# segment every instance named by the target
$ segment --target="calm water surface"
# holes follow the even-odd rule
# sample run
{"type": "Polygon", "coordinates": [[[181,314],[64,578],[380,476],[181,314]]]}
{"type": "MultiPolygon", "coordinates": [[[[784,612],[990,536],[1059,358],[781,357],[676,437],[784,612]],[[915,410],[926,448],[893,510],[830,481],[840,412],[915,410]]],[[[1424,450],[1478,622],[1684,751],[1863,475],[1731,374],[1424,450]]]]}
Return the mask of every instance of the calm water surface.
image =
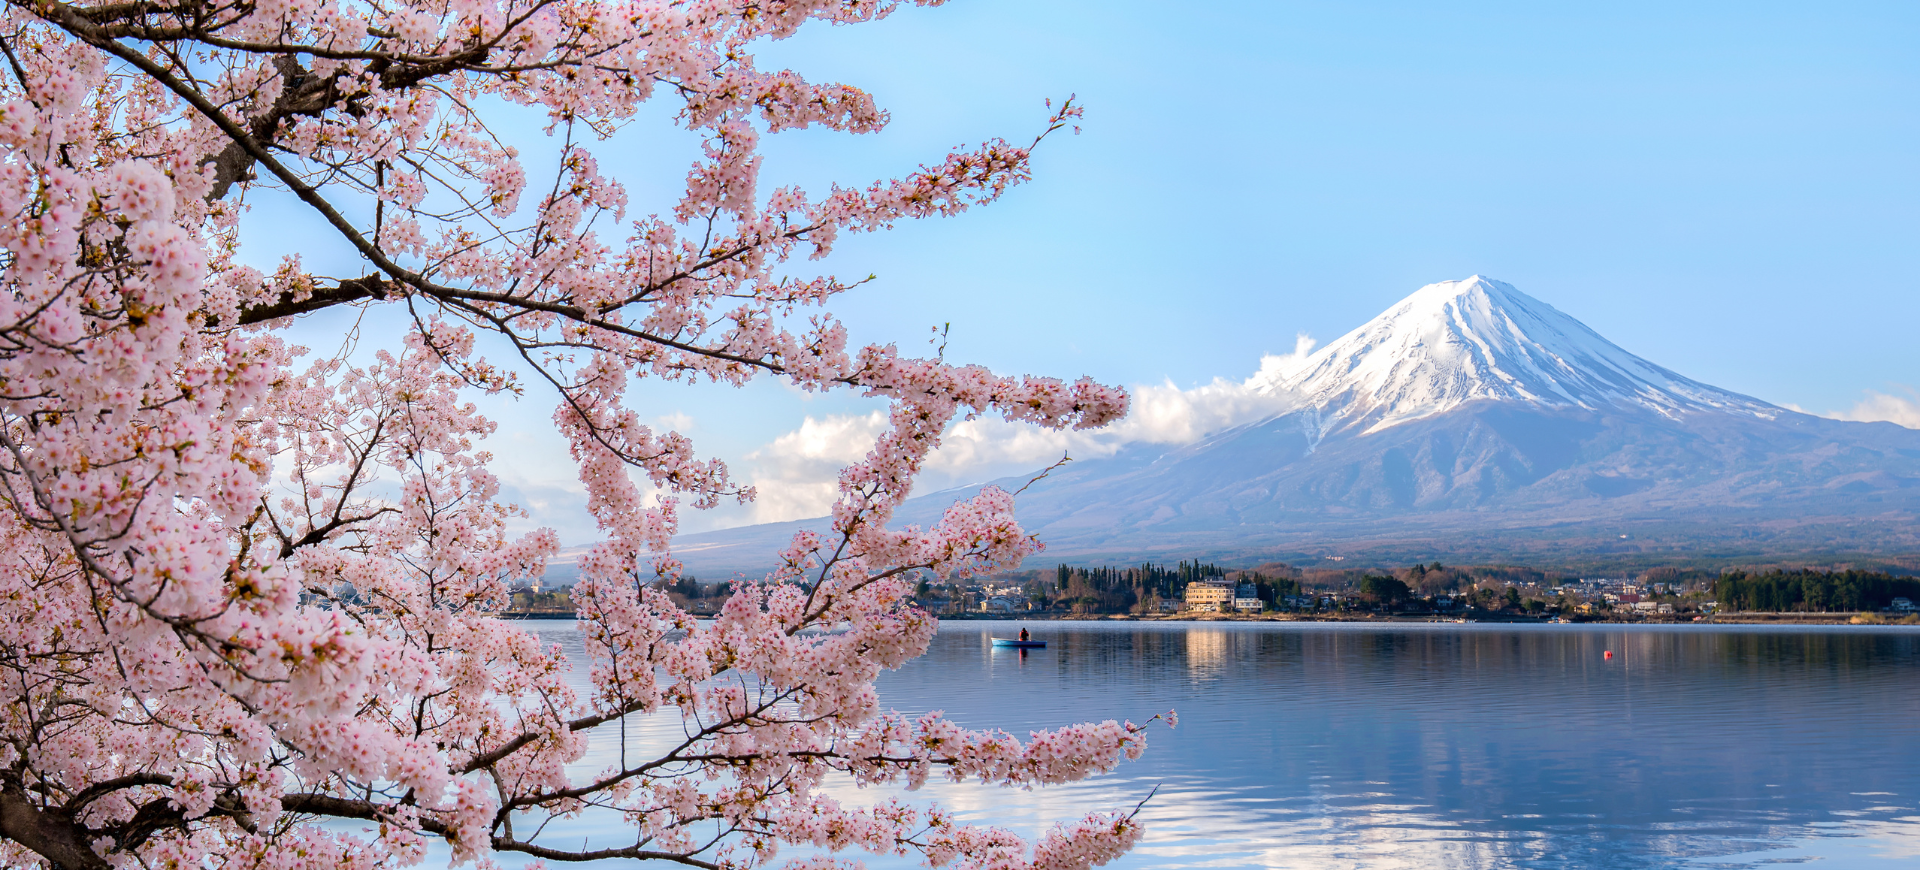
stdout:
{"type": "MultiPolygon", "coordinates": [[[[1874,628],[1806,630],[1738,626],[1656,628],[1448,625],[1028,623],[1050,648],[1025,654],[990,648],[990,636],[1017,633],[1016,623],[954,622],[944,625],[928,654],[880,681],[883,703],[909,713],[938,709],[966,727],[1026,730],[1108,718],[1144,719],[1170,708],[1181,714],[1178,730],[1154,729],[1147,757],[1103,778],[1028,792],[972,785],[930,784],[915,796],[1033,836],[1050,822],[1134,804],[1159,787],[1143,814],[1149,834],[1116,868],[1672,867],[1731,868],[1793,863],[1828,868],[1920,868],[1920,630],[1874,628]]],[[[577,651],[570,622],[528,625],[577,651]]],[[[840,798],[865,804],[893,793],[848,789],[840,798]]],[[[613,842],[617,832],[589,827],[567,833],[613,842]]],[[[914,866],[914,862],[878,858],[869,867],[914,866]]]]}

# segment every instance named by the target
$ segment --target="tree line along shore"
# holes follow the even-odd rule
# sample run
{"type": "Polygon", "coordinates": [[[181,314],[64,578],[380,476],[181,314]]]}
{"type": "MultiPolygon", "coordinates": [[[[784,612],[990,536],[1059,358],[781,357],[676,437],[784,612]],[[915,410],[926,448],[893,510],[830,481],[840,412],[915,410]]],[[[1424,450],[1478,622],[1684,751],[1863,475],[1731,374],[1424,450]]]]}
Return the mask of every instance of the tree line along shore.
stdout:
{"type": "MultiPolygon", "coordinates": [[[[1567,572],[1508,565],[1449,566],[1436,562],[1392,568],[1306,568],[1275,562],[1238,570],[1195,560],[1168,565],[1068,566],[1012,572],[960,584],[927,577],[916,585],[915,603],[942,618],[1293,620],[1422,620],[1614,622],[1703,622],[1920,624],[1920,578],[1859,569],[1773,568],[1722,571],[1664,568],[1617,576],[1573,576],[1567,572]]],[[[733,590],[732,582],[708,582],[685,576],[653,584],[685,609],[695,613],[716,613],[733,590]]],[[[516,589],[509,617],[566,618],[573,610],[567,590],[516,589]]]]}

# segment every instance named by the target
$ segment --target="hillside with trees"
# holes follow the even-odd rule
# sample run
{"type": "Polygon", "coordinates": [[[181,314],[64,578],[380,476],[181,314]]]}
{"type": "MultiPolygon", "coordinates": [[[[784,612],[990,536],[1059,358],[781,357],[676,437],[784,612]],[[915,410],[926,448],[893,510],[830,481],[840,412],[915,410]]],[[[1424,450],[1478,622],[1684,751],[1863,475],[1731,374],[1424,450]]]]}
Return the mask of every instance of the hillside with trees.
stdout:
{"type": "Polygon", "coordinates": [[[1582,620],[1638,617],[1705,618],[1720,612],[1795,613],[1840,613],[1888,611],[1902,598],[1920,602],[1920,579],[1861,569],[1766,568],[1722,573],[1666,567],[1615,577],[1578,577],[1559,571],[1512,565],[1448,566],[1436,561],[1399,567],[1303,568],[1279,562],[1241,570],[1193,560],[1169,566],[1146,563],[1129,566],[1069,566],[1009,572],[972,584],[920,583],[915,598],[924,607],[948,617],[979,613],[1039,616],[1194,615],[1183,604],[1188,586],[1199,581],[1234,586],[1237,595],[1258,598],[1261,612],[1417,614],[1582,620]]]}
{"type": "Polygon", "coordinates": [[[1785,612],[1835,612],[1876,611],[1890,608],[1897,597],[1920,602],[1920,579],[1893,576],[1885,573],[1850,570],[1830,572],[1808,570],[1776,571],[1754,574],[1736,571],[1718,577],[1713,584],[1713,591],[1722,609],[1734,611],[1785,612]]]}

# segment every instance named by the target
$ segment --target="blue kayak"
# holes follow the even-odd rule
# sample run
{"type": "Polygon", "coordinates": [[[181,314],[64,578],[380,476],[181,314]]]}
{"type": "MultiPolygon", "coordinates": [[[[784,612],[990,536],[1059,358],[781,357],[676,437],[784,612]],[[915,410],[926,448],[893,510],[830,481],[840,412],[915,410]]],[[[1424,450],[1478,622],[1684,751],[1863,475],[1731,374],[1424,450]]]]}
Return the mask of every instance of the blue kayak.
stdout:
{"type": "Polygon", "coordinates": [[[1000,638],[992,638],[992,644],[996,647],[1025,648],[1045,648],[1048,642],[1044,641],[1008,639],[1000,638]]]}

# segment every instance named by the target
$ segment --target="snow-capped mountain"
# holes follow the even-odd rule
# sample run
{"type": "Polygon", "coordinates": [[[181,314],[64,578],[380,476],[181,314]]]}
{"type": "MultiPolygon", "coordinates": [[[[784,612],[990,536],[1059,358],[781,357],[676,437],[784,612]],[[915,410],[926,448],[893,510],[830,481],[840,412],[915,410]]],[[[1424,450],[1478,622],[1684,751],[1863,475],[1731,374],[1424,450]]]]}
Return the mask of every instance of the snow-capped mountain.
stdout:
{"type": "MultiPolygon", "coordinates": [[[[1140,558],[1297,559],[1370,551],[1419,558],[1538,560],[1536,551],[1718,553],[1721,557],[1920,552],[1920,432],[1888,423],[1843,422],[1802,414],[1686,378],[1614,345],[1578,321],[1508,285],[1478,277],[1429,285],[1290,369],[1270,372],[1260,387],[1285,398],[1285,412],[1172,449],[1137,444],[1110,458],[1075,462],[1034,484],[1019,498],[1022,522],[1049,544],[1049,558],[1119,564],[1140,558]]],[[[803,521],[688,536],[681,554],[695,571],[747,570],[803,521]]],[[[951,491],[908,502],[900,520],[931,521],[959,495],[951,491]]],[[[1011,491],[1027,482],[1020,478],[997,482],[1011,491]]]]}
{"type": "Polygon", "coordinates": [[[1427,285],[1372,320],[1308,357],[1297,369],[1272,378],[1264,388],[1296,397],[1302,406],[1316,411],[1318,437],[1346,430],[1369,433],[1445,413],[1471,402],[1486,401],[1543,408],[1646,410],[1668,416],[1697,412],[1726,412],[1771,419],[1782,411],[1772,405],[1688,379],[1621,349],[1576,320],[1502,282],[1476,277],[1427,285]]]}

